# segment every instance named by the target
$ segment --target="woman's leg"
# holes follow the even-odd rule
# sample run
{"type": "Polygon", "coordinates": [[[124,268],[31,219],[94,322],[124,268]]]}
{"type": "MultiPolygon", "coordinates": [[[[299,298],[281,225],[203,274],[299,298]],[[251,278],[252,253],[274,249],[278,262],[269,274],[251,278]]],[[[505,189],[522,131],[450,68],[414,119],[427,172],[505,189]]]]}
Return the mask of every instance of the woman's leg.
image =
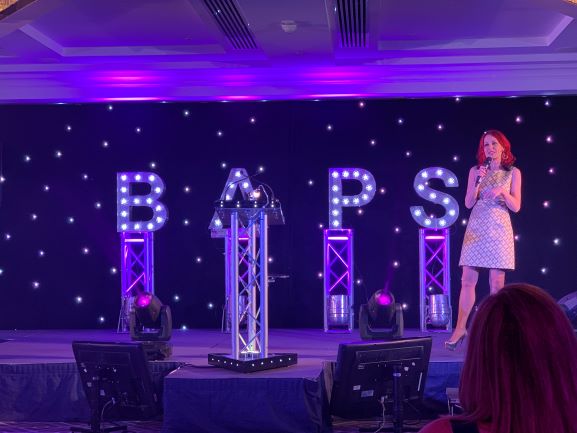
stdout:
{"type": "Polygon", "coordinates": [[[467,266],[463,266],[462,275],[461,287],[459,299],[459,307],[457,323],[451,339],[448,341],[453,342],[460,338],[466,331],[467,321],[475,302],[475,290],[478,279],[479,272],[474,268],[467,266]]]}
{"type": "Polygon", "coordinates": [[[498,269],[490,269],[489,275],[490,293],[494,294],[504,287],[505,283],[505,271],[498,269]]]}

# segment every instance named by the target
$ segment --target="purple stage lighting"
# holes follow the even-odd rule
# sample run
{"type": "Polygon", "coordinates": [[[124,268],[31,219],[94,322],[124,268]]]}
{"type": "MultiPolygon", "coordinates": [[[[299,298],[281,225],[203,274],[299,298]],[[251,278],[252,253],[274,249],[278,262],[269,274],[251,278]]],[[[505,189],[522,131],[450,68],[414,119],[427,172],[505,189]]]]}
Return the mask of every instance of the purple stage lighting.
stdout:
{"type": "Polygon", "coordinates": [[[159,316],[163,305],[161,301],[153,294],[149,292],[145,292],[137,295],[135,299],[135,312],[136,316],[142,325],[149,328],[154,327],[159,316]]]}
{"type": "MultiPolygon", "coordinates": [[[[138,341],[159,342],[166,342],[171,339],[172,327],[172,319],[170,307],[163,304],[153,293],[147,292],[137,294],[134,300],[134,310],[130,315],[130,332],[132,340],[138,341]]],[[[171,355],[172,350],[169,344],[161,343],[154,345],[154,356],[150,359],[163,359],[171,355]]]]}
{"type": "Polygon", "coordinates": [[[143,308],[148,306],[151,302],[152,298],[152,294],[148,293],[142,293],[137,296],[135,300],[135,304],[137,308],[143,308]]]}
{"type": "Polygon", "coordinates": [[[367,304],[360,305],[359,314],[359,331],[360,335],[363,340],[388,340],[402,337],[404,330],[403,309],[401,305],[395,302],[394,295],[386,289],[381,289],[373,293],[367,304]]]}
{"type": "Polygon", "coordinates": [[[391,320],[395,312],[395,302],[394,295],[385,289],[381,289],[373,293],[367,304],[368,313],[372,320],[376,322],[387,323],[391,320]]]}
{"type": "Polygon", "coordinates": [[[392,297],[389,293],[381,291],[380,291],[375,294],[375,297],[376,301],[379,305],[383,305],[383,306],[391,304],[393,301],[392,297]]]}

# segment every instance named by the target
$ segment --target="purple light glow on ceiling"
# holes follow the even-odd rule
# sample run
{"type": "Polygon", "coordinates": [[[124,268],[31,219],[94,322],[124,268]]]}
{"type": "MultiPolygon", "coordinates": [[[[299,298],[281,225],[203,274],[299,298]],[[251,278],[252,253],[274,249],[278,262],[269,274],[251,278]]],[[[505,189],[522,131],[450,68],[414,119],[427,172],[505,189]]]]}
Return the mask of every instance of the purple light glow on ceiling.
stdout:
{"type": "Polygon", "coordinates": [[[135,102],[156,101],[161,101],[162,99],[163,98],[155,97],[149,97],[143,96],[141,97],[110,97],[98,98],[96,99],[100,102],[135,102]]]}
{"type": "Polygon", "coordinates": [[[92,79],[97,82],[100,82],[111,85],[133,85],[137,86],[142,85],[152,85],[166,80],[166,74],[161,71],[137,70],[108,70],[106,71],[97,71],[92,74],[92,79]]]}
{"type": "Polygon", "coordinates": [[[220,98],[224,101],[245,101],[258,100],[262,98],[260,96],[250,95],[231,95],[227,96],[225,95],[220,98]]]}
{"type": "Polygon", "coordinates": [[[477,2],[474,8],[455,7],[451,2],[419,3],[419,13],[415,13],[415,2],[399,2],[386,6],[380,1],[370,1],[361,19],[370,18],[370,25],[365,30],[369,43],[361,49],[344,47],[339,41],[345,34],[340,32],[339,15],[327,10],[328,2],[273,2],[265,0],[237,0],[239,10],[233,18],[250,36],[251,42],[243,49],[233,49],[240,41],[219,26],[219,18],[203,2],[181,0],[167,8],[157,0],[112,2],[102,9],[96,0],[72,1],[53,0],[59,9],[46,8],[45,2],[30,2],[24,10],[3,16],[2,25],[9,30],[0,35],[1,47],[11,47],[0,55],[0,102],[51,102],[55,103],[107,101],[206,101],[289,100],[343,98],[382,98],[575,94],[577,22],[574,8],[559,0],[477,2]]]}
{"type": "Polygon", "coordinates": [[[514,84],[519,81],[506,70],[500,79],[508,84],[498,89],[487,87],[487,83],[481,82],[474,86],[454,86],[471,74],[455,63],[439,71],[437,65],[399,65],[354,67],[348,66],[313,67],[304,65],[289,68],[271,67],[248,67],[246,72],[236,69],[189,68],[184,65],[170,67],[161,63],[142,64],[140,69],[120,68],[106,71],[105,66],[85,65],[74,65],[71,70],[45,70],[41,68],[27,75],[25,86],[18,71],[4,72],[0,81],[0,101],[7,102],[131,102],[154,101],[236,101],[269,100],[354,99],[415,97],[491,96],[505,96],[526,94],[514,84]],[[59,91],[54,90],[53,82],[59,83],[59,91]]]}

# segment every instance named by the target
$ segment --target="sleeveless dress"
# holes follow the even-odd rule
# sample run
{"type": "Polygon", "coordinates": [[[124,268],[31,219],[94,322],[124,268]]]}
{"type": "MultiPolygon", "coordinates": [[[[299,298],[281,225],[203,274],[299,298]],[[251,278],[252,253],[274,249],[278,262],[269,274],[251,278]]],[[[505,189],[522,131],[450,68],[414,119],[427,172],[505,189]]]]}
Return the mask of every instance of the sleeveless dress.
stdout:
{"type": "Polygon", "coordinates": [[[489,199],[484,197],[489,190],[496,187],[501,187],[510,192],[512,179],[513,167],[508,170],[501,169],[495,170],[489,170],[481,182],[479,192],[479,198],[472,210],[464,237],[459,265],[481,268],[515,270],[514,236],[509,213],[506,204],[495,199],[489,199]]]}

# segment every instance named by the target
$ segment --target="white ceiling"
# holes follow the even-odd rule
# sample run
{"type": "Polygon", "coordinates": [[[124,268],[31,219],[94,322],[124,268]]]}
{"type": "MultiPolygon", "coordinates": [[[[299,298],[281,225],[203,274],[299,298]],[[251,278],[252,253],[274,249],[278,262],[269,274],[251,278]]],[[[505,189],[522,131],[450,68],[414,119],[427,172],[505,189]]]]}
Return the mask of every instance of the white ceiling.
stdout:
{"type": "Polygon", "coordinates": [[[345,97],[374,97],[551,94],[577,94],[577,6],[557,0],[228,0],[21,0],[20,4],[0,14],[0,102],[53,102],[139,100],[225,100],[345,97]],[[343,48],[336,5],[359,5],[366,1],[366,47],[343,48]],[[222,17],[237,29],[242,39],[229,39],[214,16],[227,11],[222,17]],[[245,49],[234,44],[247,42],[255,47],[245,49]],[[239,14],[232,12],[231,2],[239,14]],[[248,26],[241,30],[240,21],[248,26]]]}

